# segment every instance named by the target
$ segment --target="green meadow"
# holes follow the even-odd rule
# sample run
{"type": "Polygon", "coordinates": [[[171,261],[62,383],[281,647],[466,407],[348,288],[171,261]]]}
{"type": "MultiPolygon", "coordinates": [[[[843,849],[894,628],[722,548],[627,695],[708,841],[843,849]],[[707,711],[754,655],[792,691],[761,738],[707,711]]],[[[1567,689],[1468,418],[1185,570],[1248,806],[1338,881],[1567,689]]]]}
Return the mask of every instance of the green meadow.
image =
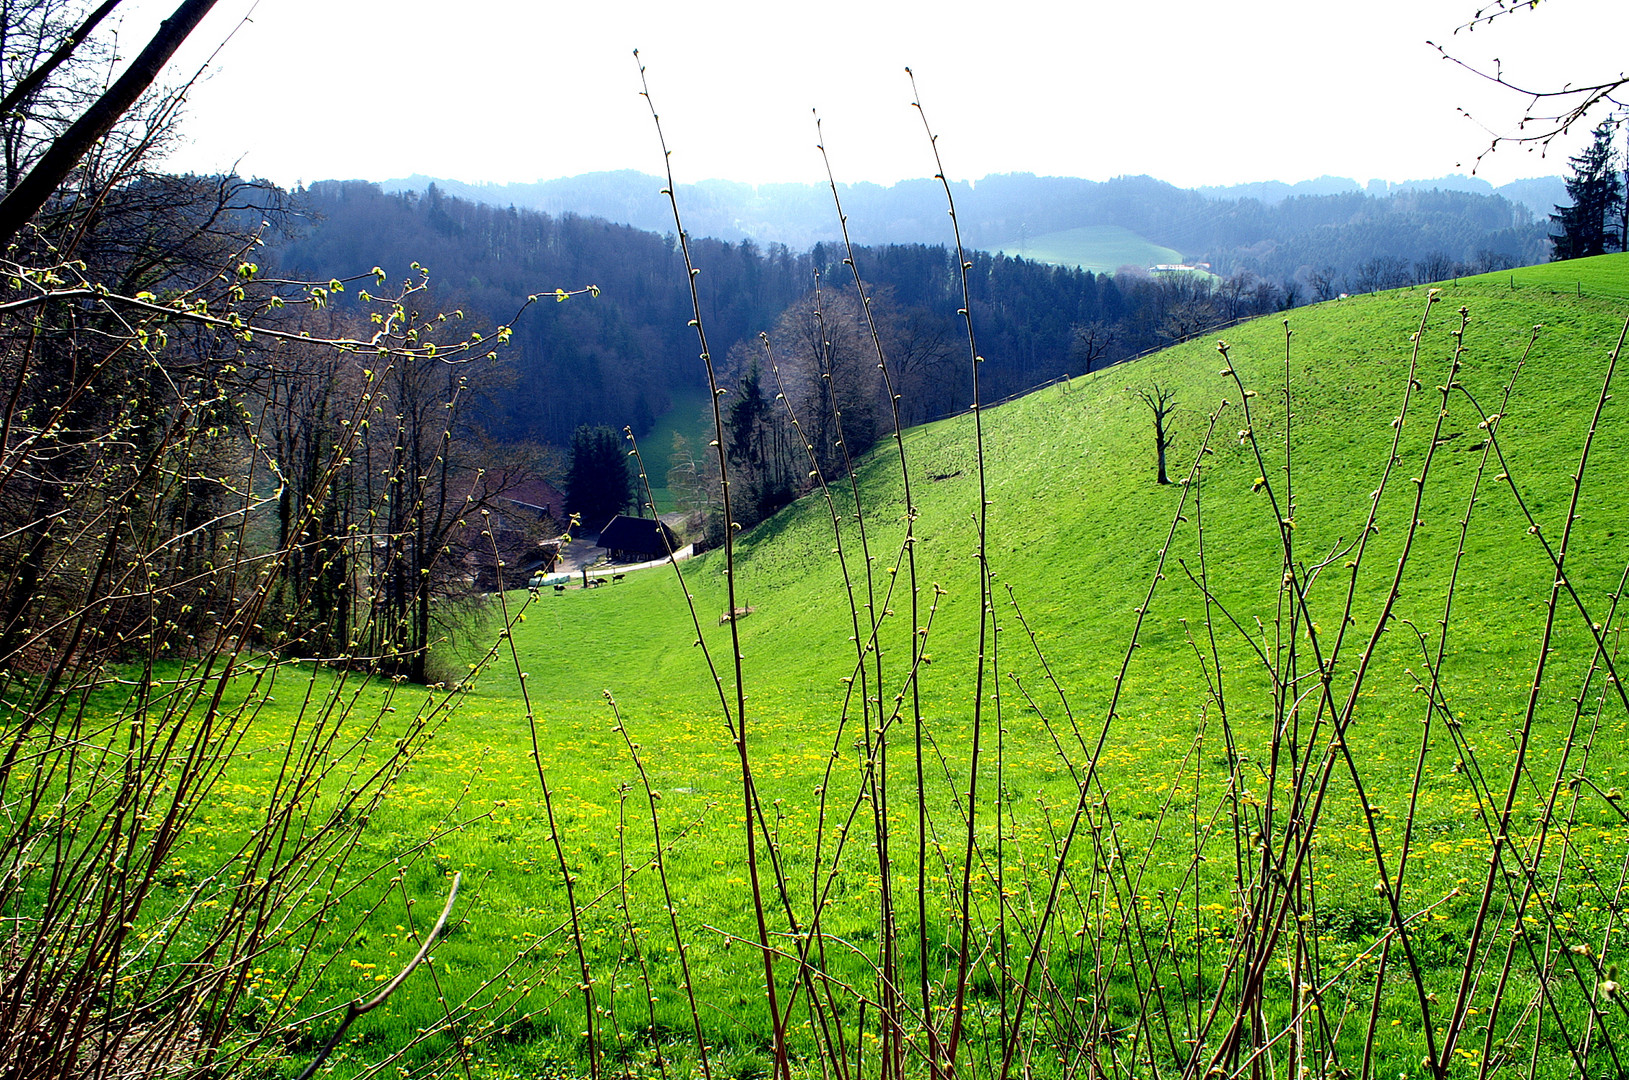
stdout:
{"type": "Polygon", "coordinates": [[[940,1031],[964,1012],[967,1069],[996,1075],[1026,967],[1036,1000],[1019,1026],[1029,1071],[1068,1076],[1088,1044],[1171,1070],[1185,1045],[1216,1043],[1222,1029],[1196,1031],[1251,923],[1251,898],[1269,887],[1258,856],[1303,822],[1310,896],[1266,974],[1265,1031],[1323,1023],[1318,1045],[1354,1071],[1372,1015],[1376,1068],[1410,1078],[1428,1049],[1422,987],[1445,1031],[1476,927],[1491,926],[1456,1018],[1458,1075],[1538,1062],[1537,1076],[1566,1071],[1586,1026],[1598,1054],[1629,1030],[1622,1013],[1590,1008],[1604,976],[1569,946],[1611,939],[1629,846],[1617,792],[1629,785],[1625,708],[1604,664],[1621,662],[1616,598],[1629,556],[1629,422],[1615,398],[1600,413],[1569,531],[1573,480],[1629,304],[1629,256],[1610,256],[1326,303],[1227,330],[1225,357],[1211,337],[908,433],[861,461],[853,488],[837,479],[736,540],[735,589],[746,711],[738,717],[723,552],[596,589],[495,598],[479,641],[441,659],[467,675],[456,689],[380,684],[298,663],[275,668],[242,746],[175,865],[204,867],[236,843],[282,767],[280,751],[308,700],[352,698],[382,723],[376,741],[344,751],[356,775],[397,735],[419,748],[324,887],[345,897],[334,916],[266,948],[245,1027],[330,1010],[302,1030],[280,1072],[322,1040],[344,1006],[405,964],[457,874],[463,878],[450,932],[393,998],[354,1027],[330,1063],[334,1075],[370,1075],[395,1052],[404,1067],[512,1075],[699,1072],[698,1025],[715,1072],[747,1080],[771,1069],[773,1048],[744,826],[751,805],[782,1011],[801,985],[791,955],[817,937],[827,1014],[795,1002],[789,1038],[796,1071],[819,1073],[821,1017],[850,1025],[862,1070],[884,1051],[859,1004],[887,999],[885,945],[913,1001],[924,984],[940,1031]],[[1178,394],[1170,485],[1156,485],[1151,417],[1130,390],[1158,384],[1178,394]],[[1496,845],[1533,871],[1542,903],[1499,879],[1492,915],[1479,911],[1496,845]],[[1389,954],[1390,887],[1408,919],[1413,969],[1389,954]],[[1493,976],[1525,925],[1533,943],[1495,996],[1493,976]],[[733,724],[741,722],[756,801],[746,802],[733,724]],[[1566,581],[1552,621],[1548,604],[1564,532],[1566,581]],[[1324,696],[1352,718],[1337,738],[1324,696]],[[1550,990],[1536,972],[1565,970],[1572,981],[1550,990]],[[972,949],[962,953],[964,873],[972,949]],[[989,509],[980,564],[980,490],[989,509]]]}
{"type": "Polygon", "coordinates": [[[636,433],[651,485],[650,492],[658,513],[669,513],[679,508],[667,486],[667,472],[673,467],[672,454],[675,434],[688,440],[697,454],[705,449],[712,435],[702,425],[709,414],[707,393],[702,391],[675,397],[669,410],[656,420],[648,433],[636,433]]]}
{"type": "Polygon", "coordinates": [[[1074,266],[1096,273],[1112,273],[1122,266],[1129,265],[1145,267],[1165,263],[1174,264],[1183,262],[1182,252],[1149,241],[1123,226],[1093,225],[1042,234],[1003,244],[999,250],[1031,260],[1065,266],[1074,266]]]}

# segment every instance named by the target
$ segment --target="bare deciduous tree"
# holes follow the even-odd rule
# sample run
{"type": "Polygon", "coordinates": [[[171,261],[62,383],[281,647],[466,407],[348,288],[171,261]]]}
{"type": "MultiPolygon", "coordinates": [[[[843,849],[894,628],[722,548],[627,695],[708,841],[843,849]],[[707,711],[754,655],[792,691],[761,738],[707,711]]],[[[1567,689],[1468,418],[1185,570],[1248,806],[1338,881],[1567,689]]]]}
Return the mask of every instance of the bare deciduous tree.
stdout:
{"type": "Polygon", "coordinates": [[[1094,320],[1072,327],[1071,361],[1081,363],[1083,373],[1090,373],[1101,359],[1107,354],[1116,337],[1115,328],[1101,320],[1094,320]]]}
{"type": "MultiPolygon", "coordinates": [[[[183,0],[117,80],[93,100],[63,132],[56,136],[24,177],[8,190],[0,205],[0,246],[11,241],[31,218],[42,208],[96,144],[124,118],[153,83],[166,63],[214,5],[217,0],[183,0]]],[[[70,35],[63,43],[71,51],[81,39],[70,35]]],[[[54,50],[43,62],[50,65],[60,50],[54,50]]]]}
{"type": "Polygon", "coordinates": [[[1167,453],[1173,442],[1169,426],[1169,421],[1177,401],[1175,389],[1155,382],[1150,388],[1128,388],[1150,411],[1154,426],[1157,469],[1157,483],[1163,485],[1170,483],[1167,474],[1167,453]]]}
{"type": "Polygon", "coordinates": [[[821,287],[781,315],[771,336],[791,403],[801,420],[823,470],[832,474],[845,455],[839,443],[839,428],[850,456],[857,456],[872,445],[888,412],[881,375],[860,305],[851,292],[821,287]]]}

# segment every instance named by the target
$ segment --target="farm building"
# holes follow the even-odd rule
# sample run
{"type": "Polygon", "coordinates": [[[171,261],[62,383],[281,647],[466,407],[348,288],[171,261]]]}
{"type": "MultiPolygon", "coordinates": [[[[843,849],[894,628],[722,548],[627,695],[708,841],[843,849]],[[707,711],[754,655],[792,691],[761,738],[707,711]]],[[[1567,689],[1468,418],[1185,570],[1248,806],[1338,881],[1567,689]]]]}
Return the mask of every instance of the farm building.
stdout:
{"type": "Polygon", "coordinates": [[[601,531],[597,545],[610,551],[612,559],[620,561],[642,561],[664,558],[681,546],[673,531],[658,519],[635,517],[618,514],[601,531]]]}

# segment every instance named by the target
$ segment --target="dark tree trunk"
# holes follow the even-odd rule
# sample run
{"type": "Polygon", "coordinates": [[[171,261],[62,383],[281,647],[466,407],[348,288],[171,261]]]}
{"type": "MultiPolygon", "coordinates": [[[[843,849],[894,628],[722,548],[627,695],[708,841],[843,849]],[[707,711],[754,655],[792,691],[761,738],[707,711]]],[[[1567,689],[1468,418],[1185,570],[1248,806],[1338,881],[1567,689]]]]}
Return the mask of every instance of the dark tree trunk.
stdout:
{"type": "Polygon", "coordinates": [[[1167,429],[1167,423],[1176,404],[1175,392],[1156,383],[1151,389],[1131,391],[1150,409],[1154,425],[1157,465],[1157,483],[1163,486],[1170,483],[1167,473],[1167,452],[1173,441],[1167,429]]]}
{"type": "Polygon", "coordinates": [[[106,135],[146,91],[176,50],[212,8],[217,0],[183,0],[125,72],[57,139],[23,179],[0,202],[0,248],[9,243],[29,220],[39,211],[97,141],[106,135]]]}
{"type": "Polygon", "coordinates": [[[47,59],[20,81],[4,98],[0,98],[0,114],[10,114],[22,108],[53,72],[66,62],[95,28],[123,0],[107,0],[87,16],[76,29],[63,40],[47,59]]]}

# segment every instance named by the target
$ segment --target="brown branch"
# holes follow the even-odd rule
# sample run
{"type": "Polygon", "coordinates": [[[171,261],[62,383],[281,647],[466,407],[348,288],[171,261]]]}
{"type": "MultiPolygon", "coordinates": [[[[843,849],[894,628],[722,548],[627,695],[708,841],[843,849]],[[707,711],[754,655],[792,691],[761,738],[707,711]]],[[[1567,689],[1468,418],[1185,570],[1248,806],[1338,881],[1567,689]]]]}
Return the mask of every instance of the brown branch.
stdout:
{"type": "Polygon", "coordinates": [[[11,113],[27,102],[52,73],[66,61],[102,20],[116,8],[122,0],[107,0],[94,11],[71,33],[65,38],[45,61],[21,80],[15,87],[0,100],[0,115],[11,113]]]}
{"type": "Polygon", "coordinates": [[[455,874],[445,905],[437,921],[425,938],[418,952],[397,975],[372,998],[364,1003],[357,999],[349,1003],[339,1026],[297,1079],[310,1080],[331,1054],[350,1026],[355,1020],[383,1004],[427,957],[434,944],[443,932],[457,896],[461,880],[461,872],[455,874]]]}
{"type": "MultiPolygon", "coordinates": [[[[1472,171],[1503,142],[1534,145],[1546,150],[1557,137],[1566,133],[1578,121],[1603,104],[1618,107],[1627,105],[1619,94],[1629,83],[1629,74],[1620,72],[1618,76],[1585,86],[1564,85],[1557,89],[1537,90],[1519,85],[1507,78],[1499,61],[1495,59],[1491,72],[1455,56],[1438,42],[1426,41],[1445,59],[1478,77],[1504,89],[1527,98],[1528,102],[1513,134],[1503,135],[1460,108],[1461,114],[1478,123],[1492,136],[1490,144],[1477,157],[1472,171]],[[1538,114],[1537,108],[1541,102],[1553,102],[1565,106],[1552,114],[1538,114]],[[1530,132],[1529,125],[1536,125],[1540,130],[1530,132]]],[[[1484,21],[1515,9],[1504,9],[1485,19],[1478,12],[1478,18],[1484,21]]]]}
{"type": "Polygon", "coordinates": [[[95,143],[106,135],[150,87],[163,67],[213,6],[217,0],[183,0],[125,72],[55,141],[20,183],[0,201],[0,246],[9,244],[29,220],[42,208],[95,143]]]}

